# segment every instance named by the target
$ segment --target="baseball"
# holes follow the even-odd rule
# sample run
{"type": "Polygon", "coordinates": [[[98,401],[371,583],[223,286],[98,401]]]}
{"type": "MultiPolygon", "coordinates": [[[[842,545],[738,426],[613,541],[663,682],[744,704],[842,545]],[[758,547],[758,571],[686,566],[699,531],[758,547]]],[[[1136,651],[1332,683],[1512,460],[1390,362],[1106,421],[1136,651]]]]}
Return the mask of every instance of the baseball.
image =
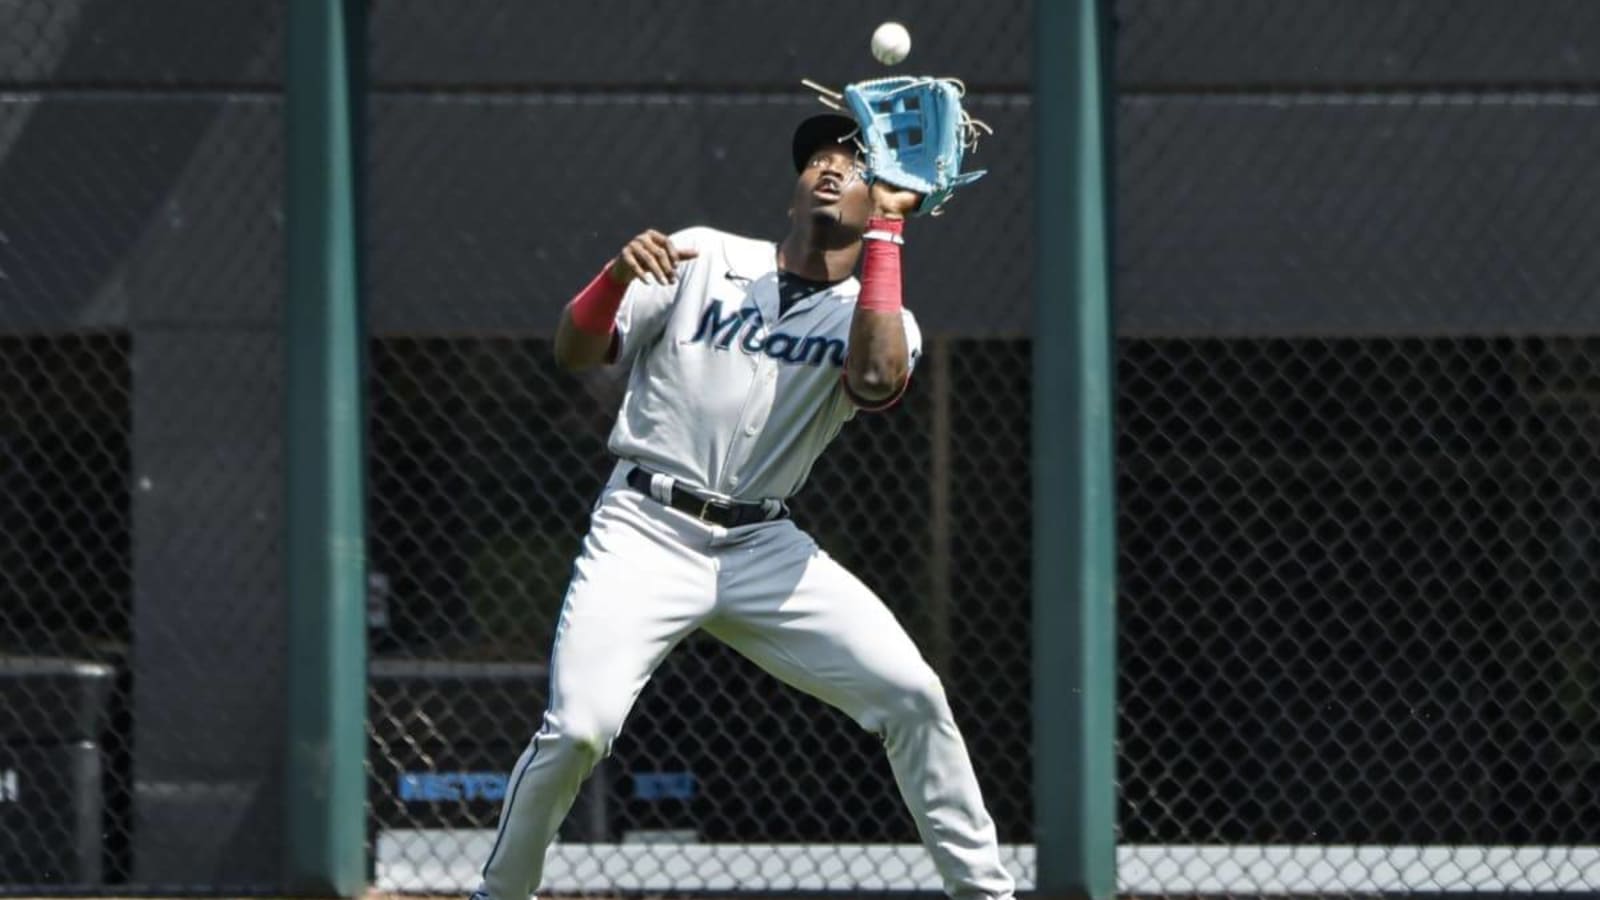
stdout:
{"type": "Polygon", "coordinates": [[[905,59],[909,53],[911,45],[911,38],[906,28],[899,23],[890,21],[882,24],[874,31],[871,40],[871,50],[874,57],[880,62],[886,65],[894,65],[905,59]]]}

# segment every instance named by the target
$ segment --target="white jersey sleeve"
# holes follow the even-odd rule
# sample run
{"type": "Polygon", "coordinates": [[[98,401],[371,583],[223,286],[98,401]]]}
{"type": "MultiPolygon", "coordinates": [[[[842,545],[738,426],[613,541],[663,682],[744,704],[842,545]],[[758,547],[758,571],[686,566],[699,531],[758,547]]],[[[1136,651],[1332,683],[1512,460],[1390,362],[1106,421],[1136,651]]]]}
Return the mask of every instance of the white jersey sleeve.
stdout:
{"type": "MultiPolygon", "coordinates": [[[[691,259],[679,264],[677,284],[656,285],[637,278],[629,285],[625,293],[616,318],[616,333],[619,345],[615,362],[630,365],[661,337],[683,286],[686,282],[685,274],[698,260],[691,259]]],[[[675,247],[700,250],[703,228],[688,228],[669,235],[669,239],[675,247]]]]}
{"type": "Polygon", "coordinates": [[[923,350],[922,336],[912,311],[902,307],[902,322],[907,349],[907,367],[906,380],[898,391],[878,402],[869,403],[856,397],[849,389],[847,378],[841,373],[839,388],[849,402],[848,418],[854,418],[855,411],[872,412],[880,412],[896,405],[904,396],[923,350]]]}
{"type": "Polygon", "coordinates": [[[902,308],[902,318],[908,354],[908,378],[914,371],[917,363],[923,353],[923,338],[919,327],[911,310],[902,308]]]}

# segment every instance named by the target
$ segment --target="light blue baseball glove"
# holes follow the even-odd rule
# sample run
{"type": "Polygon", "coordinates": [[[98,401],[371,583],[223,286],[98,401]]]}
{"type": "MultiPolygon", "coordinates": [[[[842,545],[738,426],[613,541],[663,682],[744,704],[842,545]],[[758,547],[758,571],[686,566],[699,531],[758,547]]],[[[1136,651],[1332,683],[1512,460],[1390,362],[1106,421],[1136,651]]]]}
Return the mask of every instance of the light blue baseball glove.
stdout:
{"type": "Polygon", "coordinates": [[[865,153],[869,177],[925,195],[915,215],[937,215],[957,189],[970,184],[986,174],[986,170],[961,171],[964,155],[975,149],[980,135],[993,133],[987,125],[970,117],[963,107],[965,87],[958,79],[921,76],[900,76],[856,82],[845,87],[842,95],[807,80],[806,84],[819,92],[825,104],[849,113],[861,127],[857,138],[865,153]]]}

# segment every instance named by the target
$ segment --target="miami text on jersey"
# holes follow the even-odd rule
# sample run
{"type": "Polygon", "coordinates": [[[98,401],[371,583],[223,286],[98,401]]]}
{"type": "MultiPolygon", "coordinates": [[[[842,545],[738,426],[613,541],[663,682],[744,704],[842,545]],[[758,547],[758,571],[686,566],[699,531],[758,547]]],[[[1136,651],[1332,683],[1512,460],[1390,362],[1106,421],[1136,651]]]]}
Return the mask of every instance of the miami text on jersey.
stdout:
{"type": "Polygon", "coordinates": [[[703,342],[718,349],[730,349],[743,323],[745,332],[737,341],[738,347],[746,353],[753,355],[762,353],[781,362],[819,366],[826,360],[836,367],[843,367],[846,345],[843,339],[817,336],[802,337],[781,332],[775,332],[763,338],[759,335],[762,318],[760,311],[752,306],[730,312],[725,318],[722,314],[723,307],[721,300],[713,300],[705,310],[690,343],[703,342]]]}

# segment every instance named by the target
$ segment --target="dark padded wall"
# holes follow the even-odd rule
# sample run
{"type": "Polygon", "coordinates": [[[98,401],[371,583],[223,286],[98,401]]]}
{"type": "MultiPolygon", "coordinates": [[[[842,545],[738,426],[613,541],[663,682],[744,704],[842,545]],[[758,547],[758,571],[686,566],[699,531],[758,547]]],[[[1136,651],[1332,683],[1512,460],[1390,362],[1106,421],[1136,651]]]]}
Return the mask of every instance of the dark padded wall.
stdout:
{"type": "Polygon", "coordinates": [[[1015,0],[980,5],[960,0],[869,0],[848,4],[749,3],[744,0],[688,0],[666,8],[650,0],[569,0],[540,4],[505,3],[500,0],[464,0],[446,5],[420,0],[394,0],[375,5],[371,17],[373,79],[378,86],[517,86],[542,90],[646,86],[653,91],[680,88],[745,92],[796,90],[801,77],[836,84],[886,73],[866,52],[866,39],[875,23],[894,18],[910,25],[916,37],[912,57],[896,71],[958,75],[976,89],[1017,89],[1031,78],[1031,3],[1015,0]]]}
{"type": "MultiPolygon", "coordinates": [[[[500,328],[548,333],[564,304],[629,237],[649,226],[668,232],[699,223],[776,240],[784,235],[786,205],[794,176],[787,147],[793,124],[819,106],[801,97],[603,95],[578,102],[541,95],[440,100],[380,94],[373,102],[371,238],[372,324],[379,333],[468,332],[500,328]]],[[[946,216],[912,224],[915,246],[908,252],[907,295],[925,330],[975,334],[1019,333],[1030,318],[1032,275],[1022,261],[1031,258],[1030,148],[1015,139],[1030,130],[1025,103],[978,98],[976,113],[1008,138],[983,145],[978,156],[994,173],[953,202],[946,216]]]]}
{"type": "MultiPolygon", "coordinates": [[[[1581,299],[1600,271],[1582,244],[1599,223],[1590,166],[1597,138],[1587,122],[1600,76],[1600,57],[1584,44],[1600,12],[1578,0],[1524,6],[1492,0],[1415,0],[1374,7],[1336,2],[1126,0],[1118,5],[1117,254],[1118,323],[1122,334],[1526,333],[1594,327],[1600,306],[1581,299]]],[[[908,70],[956,73],[969,82],[975,112],[998,129],[972,159],[993,174],[956,200],[947,219],[915,222],[907,275],[909,300],[930,333],[1024,335],[1030,323],[1032,239],[1031,4],[891,3],[820,9],[772,5],[754,17],[707,0],[662,17],[644,3],[573,4],[560,12],[478,0],[447,12],[426,2],[385,4],[372,15],[374,324],[382,333],[508,327],[543,333],[561,304],[621,242],[640,228],[705,223],[754,234],[779,235],[789,174],[782,153],[790,123],[817,106],[797,82],[806,76],[831,84],[882,74],[852,38],[873,20],[904,18],[918,35],[908,70]],[[425,183],[396,184],[417,168],[431,173],[425,183]]]]}
{"type": "Polygon", "coordinates": [[[918,34],[910,61],[893,71],[958,75],[968,82],[973,112],[996,128],[969,160],[992,174],[952,202],[947,217],[914,222],[906,275],[909,301],[928,333],[1021,334],[1029,321],[1032,245],[1029,3],[879,2],[802,6],[698,0],[663,8],[644,2],[513,4],[479,0],[445,6],[421,0],[377,4],[371,20],[373,89],[369,151],[373,166],[369,228],[374,328],[385,334],[506,328],[547,334],[564,302],[630,237],[647,226],[669,231],[698,223],[772,239],[781,239],[793,176],[787,145],[795,122],[823,108],[799,82],[806,77],[832,86],[889,73],[866,53],[871,22],[900,18],[918,34]]]}
{"type": "Polygon", "coordinates": [[[1161,88],[1176,91],[1232,86],[1271,89],[1396,86],[1422,91],[1443,86],[1595,87],[1600,81],[1600,60],[1593,51],[1593,36],[1600,28],[1600,8],[1585,0],[1541,0],[1524,4],[1507,0],[1298,0],[1290,5],[1271,0],[1118,0],[1117,75],[1125,88],[1141,91],[1161,88]]]}
{"type": "Polygon", "coordinates": [[[1600,6],[1578,0],[1522,4],[1492,0],[1398,0],[1394,2],[1231,0],[1126,0],[1118,4],[1117,300],[1120,331],[1127,335],[1519,334],[1593,332],[1600,324],[1600,305],[1591,301],[1600,265],[1583,247],[1600,224],[1600,182],[1591,163],[1600,144],[1591,120],[1600,88],[1600,59],[1591,37],[1600,31],[1600,6]]]}

